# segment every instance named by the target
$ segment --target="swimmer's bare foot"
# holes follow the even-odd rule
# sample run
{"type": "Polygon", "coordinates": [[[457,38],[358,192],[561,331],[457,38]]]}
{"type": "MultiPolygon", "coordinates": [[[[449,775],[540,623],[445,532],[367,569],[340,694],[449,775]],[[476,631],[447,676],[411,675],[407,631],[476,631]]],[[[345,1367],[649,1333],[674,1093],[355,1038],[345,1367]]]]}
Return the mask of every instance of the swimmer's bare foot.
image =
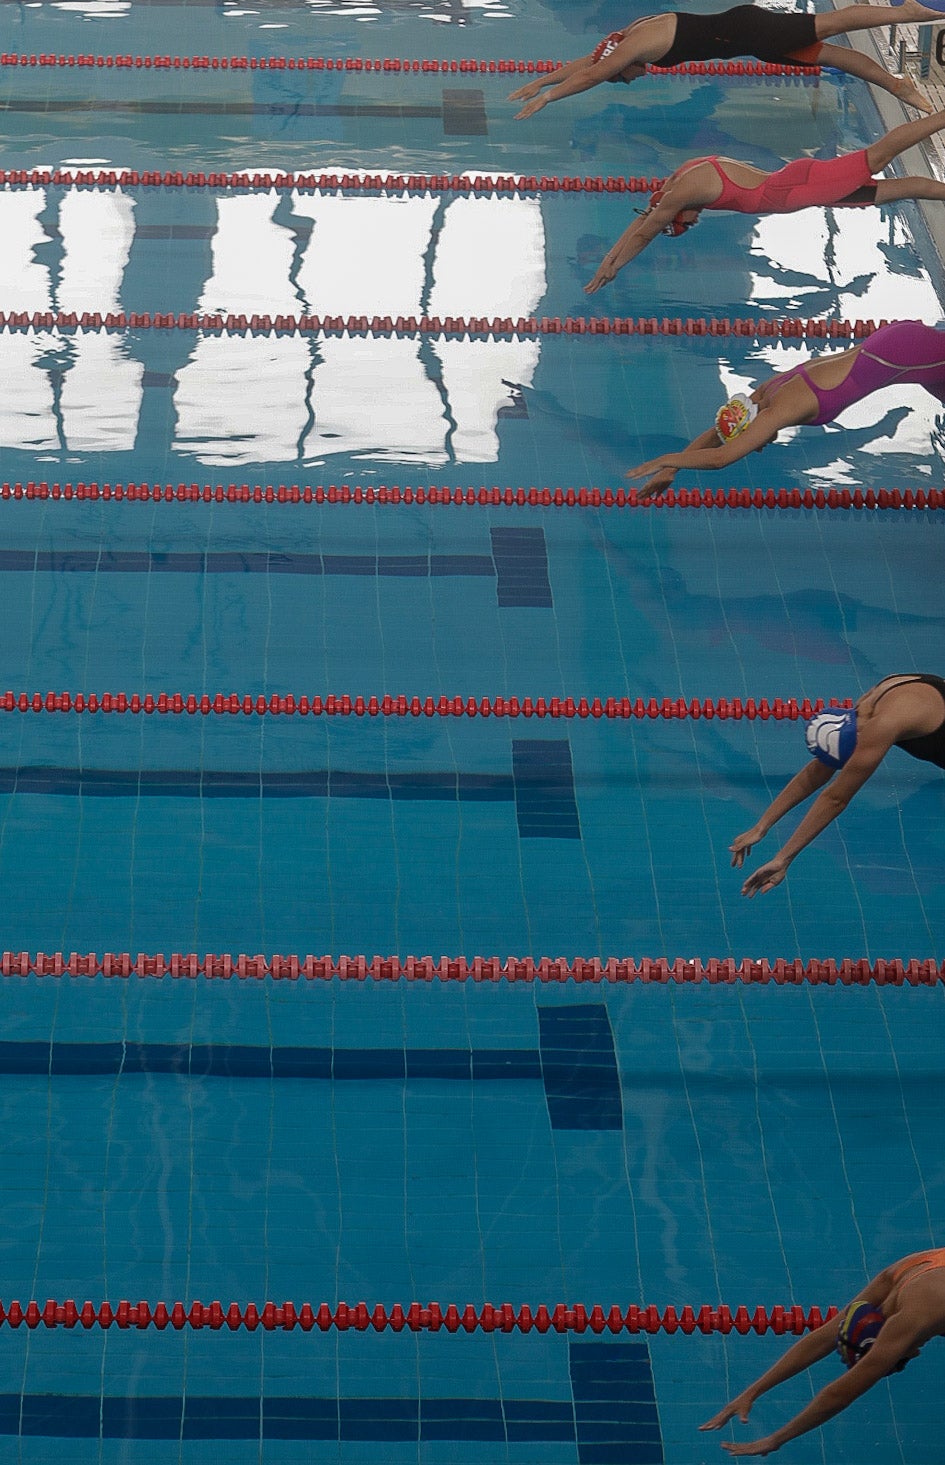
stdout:
{"type": "Polygon", "coordinates": [[[922,4],[917,0],[904,0],[903,5],[896,7],[898,11],[897,23],[921,23],[935,21],[941,22],[943,18],[942,12],[930,8],[922,4]]]}
{"type": "Polygon", "coordinates": [[[893,79],[894,83],[891,89],[892,93],[905,105],[927,114],[931,114],[934,110],[932,105],[910,76],[906,75],[893,79]]]}

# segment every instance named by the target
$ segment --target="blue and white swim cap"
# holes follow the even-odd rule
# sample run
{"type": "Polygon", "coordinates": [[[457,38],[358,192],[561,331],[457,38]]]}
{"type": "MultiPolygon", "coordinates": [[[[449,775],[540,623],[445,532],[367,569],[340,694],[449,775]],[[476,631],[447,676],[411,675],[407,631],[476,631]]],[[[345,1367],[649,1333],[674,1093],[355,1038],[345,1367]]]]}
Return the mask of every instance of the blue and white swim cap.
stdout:
{"type": "Polygon", "coordinates": [[[842,768],[849,759],[855,749],[857,737],[857,713],[855,708],[843,709],[828,709],[816,715],[808,722],[805,735],[808,751],[822,763],[834,769],[842,768]]]}

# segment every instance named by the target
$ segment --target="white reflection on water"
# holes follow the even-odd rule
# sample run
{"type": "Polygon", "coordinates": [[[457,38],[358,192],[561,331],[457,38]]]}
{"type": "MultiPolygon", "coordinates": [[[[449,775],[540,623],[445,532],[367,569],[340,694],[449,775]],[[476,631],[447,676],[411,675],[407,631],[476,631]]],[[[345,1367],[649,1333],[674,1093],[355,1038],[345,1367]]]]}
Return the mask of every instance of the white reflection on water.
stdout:
{"type": "MultiPolygon", "coordinates": [[[[443,23],[465,24],[470,18],[482,13],[492,18],[511,18],[512,12],[505,0],[372,0],[312,0],[285,0],[290,8],[304,8],[319,16],[338,16],[358,20],[374,20],[391,13],[416,13],[419,19],[429,19],[443,23]]],[[[235,18],[264,13],[261,8],[224,4],[222,14],[235,18]]],[[[73,8],[83,8],[78,2],[73,8]]],[[[86,0],[94,4],[96,0],[86,0]]]]}
{"type": "MultiPolygon", "coordinates": [[[[510,395],[503,379],[529,384],[540,352],[535,340],[486,342],[378,337],[200,340],[178,378],[176,447],[196,454],[202,463],[236,466],[257,461],[320,461],[333,454],[439,466],[451,461],[488,462],[498,458],[497,416],[510,395]]],[[[527,316],[535,312],[545,288],[544,235],[540,206],[531,200],[294,196],[291,216],[272,217],[279,205],[268,195],[220,200],[211,274],[198,308],[226,313],[310,313],[343,316],[527,316]]]]}
{"type": "MultiPolygon", "coordinates": [[[[506,383],[531,384],[541,348],[535,339],[471,340],[431,337],[199,337],[176,376],[174,446],[206,463],[235,467],[253,462],[310,462],[341,454],[435,466],[453,462],[493,462],[498,456],[497,414],[511,399],[506,383]]],[[[251,195],[217,199],[208,275],[196,301],[168,298],[166,308],[248,316],[313,313],[346,317],[525,317],[536,314],[545,291],[545,236],[540,206],[535,199],[301,196],[251,195]]],[[[0,443],[33,451],[125,451],[134,448],[142,397],[144,365],[129,355],[129,338],[81,330],[72,336],[0,334],[0,443]]],[[[5,310],[107,312],[119,310],[134,237],[135,202],[117,190],[24,190],[0,194],[0,262],[5,310]]],[[[188,244],[168,240],[169,264],[188,244]]]]}
{"type": "Polygon", "coordinates": [[[82,16],[87,19],[107,19],[125,16],[131,13],[131,0],[54,0],[52,9],[82,16]]]}
{"type": "MultiPolygon", "coordinates": [[[[846,320],[919,319],[933,326],[941,321],[941,305],[930,280],[923,272],[922,260],[907,218],[900,211],[868,208],[853,210],[807,210],[798,215],[760,217],[756,225],[750,259],[752,271],[748,314],[774,312],[778,317],[823,317],[846,320]]],[[[848,408],[832,426],[814,430],[835,438],[837,456],[831,463],[810,468],[811,483],[856,487],[858,479],[848,458],[847,430],[858,430],[856,450],[877,457],[891,452],[912,455],[916,472],[941,480],[941,461],[932,443],[943,408],[918,386],[891,386],[848,408]]],[[[771,373],[783,371],[819,353],[845,349],[845,343],[805,343],[795,348],[771,341],[755,353],[757,368],[751,377],[723,366],[723,392],[729,394],[750,388],[771,373]]],[[[785,443],[803,429],[778,436],[785,443]]]]}
{"type": "MultiPolygon", "coordinates": [[[[40,452],[62,448],[77,452],[130,450],[134,444],[142,396],[143,365],[129,357],[120,338],[87,331],[64,340],[42,332],[32,336],[0,334],[0,443],[40,452]],[[54,384],[62,381],[58,400],[54,384]]],[[[44,190],[3,194],[0,236],[0,278],[4,280],[3,303],[7,311],[116,311],[134,231],[133,201],[118,192],[64,192],[57,217],[62,250],[57,269],[49,262],[51,240],[39,219],[48,206],[44,190]]]]}
{"type": "MultiPolygon", "coordinates": [[[[210,337],[199,338],[188,363],[178,373],[174,402],[177,416],[175,448],[196,453],[201,462],[234,467],[255,461],[295,460],[308,419],[304,385],[311,362],[311,344],[301,337],[210,337]]],[[[217,225],[212,242],[212,270],[197,304],[198,311],[244,314],[263,313],[271,315],[297,313],[299,301],[289,279],[293,258],[293,235],[273,224],[274,199],[266,193],[219,199],[217,225]]]]}
{"type": "Polygon", "coordinates": [[[298,271],[298,288],[311,313],[341,315],[422,315],[426,258],[437,213],[438,199],[429,197],[364,198],[336,196],[295,196],[294,214],[311,223],[311,234],[298,271]]]}

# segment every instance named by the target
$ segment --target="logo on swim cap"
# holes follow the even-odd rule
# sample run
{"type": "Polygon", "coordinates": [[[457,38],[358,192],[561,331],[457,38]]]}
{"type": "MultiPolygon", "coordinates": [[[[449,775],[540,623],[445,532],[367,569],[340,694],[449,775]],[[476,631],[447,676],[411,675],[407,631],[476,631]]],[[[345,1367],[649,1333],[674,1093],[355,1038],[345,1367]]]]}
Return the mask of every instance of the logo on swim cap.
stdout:
{"type": "Polygon", "coordinates": [[[845,1366],[850,1369],[866,1354],[873,1345],[885,1321],[882,1311],[869,1302],[850,1303],[843,1315],[838,1330],[836,1348],[845,1366]]]}
{"type": "Polygon", "coordinates": [[[598,43],[592,54],[592,63],[596,64],[610,55],[615,51],[624,38],[622,32],[613,32],[598,43]]]}
{"type": "MultiPolygon", "coordinates": [[[[662,233],[669,237],[679,237],[698,222],[699,210],[692,209],[682,212],[663,228],[662,233]],[[688,220],[684,218],[684,212],[690,212],[693,216],[688,220]]],[[[652,192],[648,208],[644,211],[636,211],[648,213],[660,203],[664,196],[664,190],[660,188],[652,192]]]]}
{"type": "Polygon", "coordinates": [[[743,393],[737,393],[718,410],[715,419],[716,431],[722,442],[727,442],[742,434],[758,414],[758,405],[743,393]]]}
{"type": "Polygon", "coordinates": [[[834,769],[842,768],[855,750],[857,735],[857,714],[854,707],[846,710],[830,709],[816,715],[808,722],[805,735],[808,751],[822,763],[834,769]]]}

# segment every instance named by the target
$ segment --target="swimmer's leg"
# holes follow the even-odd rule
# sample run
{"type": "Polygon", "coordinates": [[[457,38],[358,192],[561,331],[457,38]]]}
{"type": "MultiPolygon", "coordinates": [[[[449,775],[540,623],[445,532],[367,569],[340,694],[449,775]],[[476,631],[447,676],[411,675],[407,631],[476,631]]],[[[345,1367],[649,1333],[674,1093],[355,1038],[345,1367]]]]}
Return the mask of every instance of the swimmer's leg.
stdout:
{"type": "Polygon", "coordinates": [[[874,174],[884,168],[898,156],[922,140],[945,128],[945,111],[938,111],[929,116],[906,123],[893,129],[866,149],[866,159],[870,172],[874,174]]]}
{"type": "Polygon", "coordinates": [[[818,64],[828,66],[860,78],[898,97],[903,104],[927,113],[932,111],[931,104],[909,76],[900,77],[888,71],[877,61],[850,48],[823,44],[816,59],[818,64]]]}
{"type": "Polygon", "coordinates": [[[930,178],[918,176],[909,176],[879,181],[876,187],[876,204],[880,205],[902,199],[927,199],[945,201],[945,183],[930,178]]]}
{"type": "Polygon", "coordinates": [[[942,13],[923,5],[917,0],[904,0],[899,6],[881,6],[869,4],[855,4],[817,15],[815,19],[815,28],[818,39],[824,40],[839,34],[906,23],[915,24],[942,20],[942,13]]]}

